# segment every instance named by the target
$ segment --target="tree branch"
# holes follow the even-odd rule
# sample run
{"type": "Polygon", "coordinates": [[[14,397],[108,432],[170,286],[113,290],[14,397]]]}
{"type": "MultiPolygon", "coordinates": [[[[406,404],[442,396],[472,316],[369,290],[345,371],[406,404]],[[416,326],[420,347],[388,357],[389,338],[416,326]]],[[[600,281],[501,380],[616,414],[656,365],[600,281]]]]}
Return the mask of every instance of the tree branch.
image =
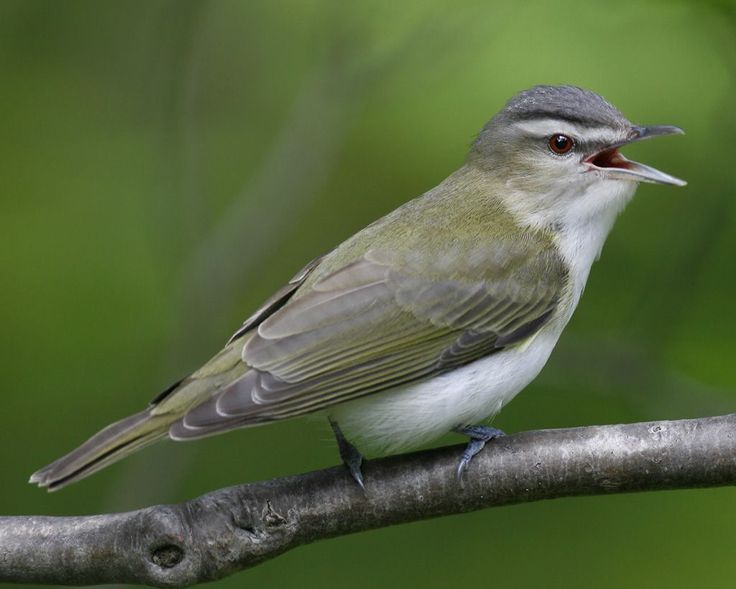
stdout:
{"type": "Polygon", "coordinates": [[[75,517],[18,516],[0,518],[0,582],[63,584],[136,583],[164,587],[182,587],[219,578],[255,565],[302,544],[365,530],[483,508],[567,496],[730,485],[736,483],[736,414],[698,419],[526,432],[495,440],[473,460],[461,484],[454,478],[461,447],[456,446],[370,461],[364,467],[367,493],[361,491],[341,466],[290,477],[222,489],[181,504],[156,506],[126,513],[75,517]]]}

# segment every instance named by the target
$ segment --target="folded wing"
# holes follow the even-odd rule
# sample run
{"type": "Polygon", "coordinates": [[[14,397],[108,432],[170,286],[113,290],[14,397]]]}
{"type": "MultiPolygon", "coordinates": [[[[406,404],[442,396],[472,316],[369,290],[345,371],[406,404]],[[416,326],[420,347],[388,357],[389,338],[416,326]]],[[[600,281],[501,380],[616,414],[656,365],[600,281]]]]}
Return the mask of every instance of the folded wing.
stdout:
{"type": "Polygon", "coordinates": [[[374,250],[295,291],[291,299],[281,303],[249,332],[241,330],[243,361],[250,369],[240,378],[194,409],[171,428],[172,438],[199,437],[246,425],[280,419],[320,410],[332,405],[436,375],[473,361],[530,337],[552,316],[562,295],[565,271],[563,263],[551,250],[530,248],[528,244],[496,243],[492,250],[476,250],[450,260],[437,260],[421,252],[398,254],[374,250]]]}

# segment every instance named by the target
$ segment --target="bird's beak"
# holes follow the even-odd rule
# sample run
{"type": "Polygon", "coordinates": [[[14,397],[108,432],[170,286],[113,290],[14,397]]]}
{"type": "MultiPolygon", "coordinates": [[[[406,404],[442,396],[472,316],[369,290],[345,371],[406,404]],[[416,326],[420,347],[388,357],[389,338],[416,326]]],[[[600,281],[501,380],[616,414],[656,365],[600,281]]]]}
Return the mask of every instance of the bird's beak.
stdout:
{"type": "Polygon", "coordinates": [[[665,184],[679,186],[685,186],[686,182],[649,166],[627,159],[617,149],[631,143],[663,135],[684,134],[683,130],[674,126],[651,126],[647,127],[633,126],[629,135],[625,140],[609,146],[585,159],[584,162],[594,169],[605,171],[608,177],[633,181],[665,184]]]}

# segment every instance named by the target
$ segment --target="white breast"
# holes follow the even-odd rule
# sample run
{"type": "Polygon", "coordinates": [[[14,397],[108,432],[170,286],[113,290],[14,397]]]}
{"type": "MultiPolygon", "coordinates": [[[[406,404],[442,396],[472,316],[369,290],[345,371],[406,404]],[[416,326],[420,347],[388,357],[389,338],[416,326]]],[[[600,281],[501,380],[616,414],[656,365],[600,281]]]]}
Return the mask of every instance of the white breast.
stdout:
{"type": "Polygon", "coordinates": [[[391,454],[429,442],[460,425],[475,425],[491,418],[538,375],[545,364],[578,303],[592,264],[597,258],[616,217],[633,195],[636,185],[629,183],[602,182],[591,186],[587,193],[572,201],[563,219],[545,219],[562,227],[557,236],[557,245],[570,270],[571,288],[555,317],[530,341],[494,354],[432,379],[335,406],[329,412],[348,438],[363,452],[370,454],[391,454]]]}
{"type": "Polygon", "coordinates": [[[479,424],[495,414],[539,374],[555,345],[562,328],[558,321],[547,326],[527,345],[508,349],[429,380],[363,398],[333,407],[331,417],[336,420],[348,439],[354,443],[360,451],[369,454],[391,454],[427,443],[446,433],[456,426],[479,424]]]}

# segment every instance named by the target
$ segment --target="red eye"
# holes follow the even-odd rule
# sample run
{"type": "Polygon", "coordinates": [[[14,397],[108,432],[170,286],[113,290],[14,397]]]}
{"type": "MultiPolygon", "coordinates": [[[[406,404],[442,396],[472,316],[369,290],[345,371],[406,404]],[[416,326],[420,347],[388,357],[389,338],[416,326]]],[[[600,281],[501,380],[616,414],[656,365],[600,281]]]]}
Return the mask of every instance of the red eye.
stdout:
{"type": "Polygon", "coordinates": [[[550,148],[554,153],[559,154],[565,154],[569,152],[574,146],[574,140],[569,137],[565,135],[557,134],[550,137],[548,144],[550,148]]]}

